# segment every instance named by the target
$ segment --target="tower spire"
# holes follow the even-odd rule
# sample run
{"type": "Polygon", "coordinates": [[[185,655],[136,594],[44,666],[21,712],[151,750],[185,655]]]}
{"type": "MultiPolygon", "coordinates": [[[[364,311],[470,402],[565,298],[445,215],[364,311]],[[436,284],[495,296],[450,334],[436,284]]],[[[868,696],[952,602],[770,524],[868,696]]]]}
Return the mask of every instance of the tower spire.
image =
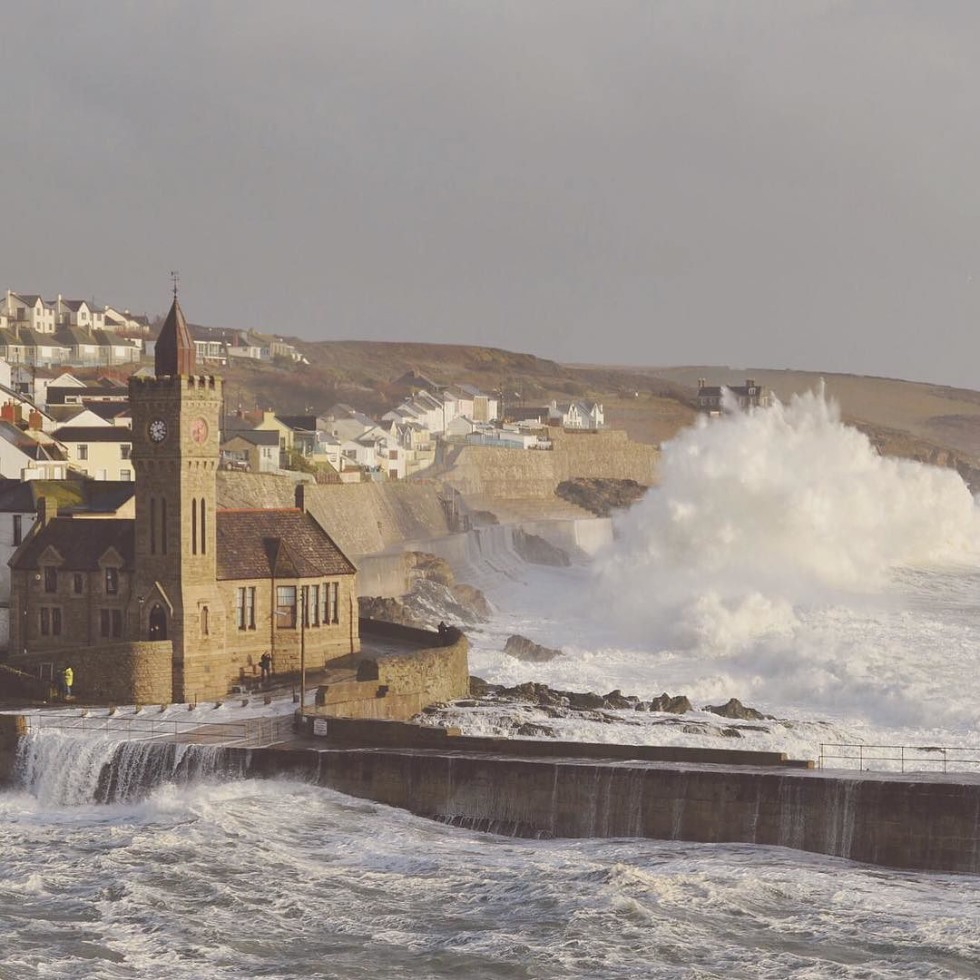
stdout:
{"type": "Polygon", "coordinates": [[[189,332],[185,318],[177,298],[178,277],[176,272],[171,272],[174,298],[169,312],[157,338],[155,350],[155,372],[157,377],[184,375],[192,375],[196,373],[196,360],[194,344],[189,332]]]}

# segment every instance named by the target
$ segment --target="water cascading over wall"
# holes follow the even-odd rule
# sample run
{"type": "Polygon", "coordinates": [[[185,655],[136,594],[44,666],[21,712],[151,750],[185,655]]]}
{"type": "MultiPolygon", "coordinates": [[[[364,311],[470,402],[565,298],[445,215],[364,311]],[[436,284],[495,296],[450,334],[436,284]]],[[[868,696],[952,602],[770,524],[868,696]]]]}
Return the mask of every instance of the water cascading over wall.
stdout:
{"type": "Polygon", "coordinates": [[[980,874],[980,780],[820,772],[788,769],[575,759],[573,746],[554,744],[555,758],[522,758],[490,754],[369,748],[284,749],[201,746],[152,741],[130,742],[45,732],[21,738],[17,774],[22,786],[46,801],[65,805],[133,800],[161,783],[248,778],[297,778],[355,796],[407,809],[419,815],[471,828],[528,837],[633,837],[700,842],[776,845],[895,867],[980,874]]]}

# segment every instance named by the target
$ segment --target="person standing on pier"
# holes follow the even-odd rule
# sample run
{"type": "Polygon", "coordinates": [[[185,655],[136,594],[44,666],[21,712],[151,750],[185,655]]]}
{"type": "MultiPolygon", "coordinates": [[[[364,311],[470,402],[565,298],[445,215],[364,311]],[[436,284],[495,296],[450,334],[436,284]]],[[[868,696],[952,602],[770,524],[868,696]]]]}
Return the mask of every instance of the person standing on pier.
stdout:
{"type": "Polygon", "coordinates": [[[62,672],[62,690],[65,698],[71,697],[74,678],[74,674],[72,666],[70,664],[65,666],[62,672]]]}
{"type": "Polygon", "coordinates": [[[269,651],[265,651],[260,659],[261,679],[264,682],[271,679],[271,674],[272,658],[269,651]]]}

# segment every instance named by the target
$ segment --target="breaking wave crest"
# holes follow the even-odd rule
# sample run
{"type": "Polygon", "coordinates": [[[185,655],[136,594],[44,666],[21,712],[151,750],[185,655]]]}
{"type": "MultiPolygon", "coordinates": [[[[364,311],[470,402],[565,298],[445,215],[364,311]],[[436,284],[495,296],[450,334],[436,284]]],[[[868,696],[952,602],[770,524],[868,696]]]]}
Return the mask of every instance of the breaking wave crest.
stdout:
{"type": "Polygon", "coordinates": [[[836,602],[844,593],[852,605],[858,596],[882,598],[896,569],[976,561],[980,531],[977,504],[959,475],[951,470],[880,456],[864,434],[840,422],[839,409],[818,390],[766,408],[702,421],[663,447],[660,485],[619,521],[617,543],[597,560],[598,585],[619,623],[655,643],[721,651],[736,649],[761,636],[787,634],[799,625],[799,607],[836,602]]]}

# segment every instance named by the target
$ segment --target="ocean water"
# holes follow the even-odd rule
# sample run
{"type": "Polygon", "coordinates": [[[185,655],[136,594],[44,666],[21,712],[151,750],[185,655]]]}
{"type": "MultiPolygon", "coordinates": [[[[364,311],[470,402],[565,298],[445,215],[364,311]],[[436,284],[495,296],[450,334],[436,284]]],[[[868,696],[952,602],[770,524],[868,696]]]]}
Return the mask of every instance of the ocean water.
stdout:
{"type": "MultiPolygon", "coordinates": [[[[628,840],[517,841],[455,828],[292,781],[227,780],[216,769],[220,751],[204,751],[191,781],[166,782],[127,803],[93,804],[101,767],[117,748],[106,734],[44,730],[23,746],[23,786],[0,794],[0,978],[359,978],[974,978],[980,976],[980,878],[900,872],[776,848],[628,840]]],[[[785,407],[719,420],[684,434],[664,449],[663,484],[617,524],[617,541],[591,564],[556,570],[525,565],[510,555],[485,555],[487,566],[469,568],[497,609],[492,622],[472,635],[471,669],[494,682],[541,680],[567,689],[688,695],[698,708],[736,697],[773,717],[742,730],[738,747],[773,748],[812,759],[830,741],[977,746],[978,517],[975,501],[954,473],[879,458],[816,392],[785,407]],[[501,652],[512,631],[564,650],[548,664],[525,665],[501,652]]],[[[656,713],[608,712],[602,720],[548,720],[564,737],[718,745],[726,722],[696,710],[687,729],[656,713]]],[[[513,721],[511,710],[457,709],[453,720],[473,731],[501,730],[513,721]]],[[[207,711],[207,721],[254,710],[228,705],[207,711]]]]}

